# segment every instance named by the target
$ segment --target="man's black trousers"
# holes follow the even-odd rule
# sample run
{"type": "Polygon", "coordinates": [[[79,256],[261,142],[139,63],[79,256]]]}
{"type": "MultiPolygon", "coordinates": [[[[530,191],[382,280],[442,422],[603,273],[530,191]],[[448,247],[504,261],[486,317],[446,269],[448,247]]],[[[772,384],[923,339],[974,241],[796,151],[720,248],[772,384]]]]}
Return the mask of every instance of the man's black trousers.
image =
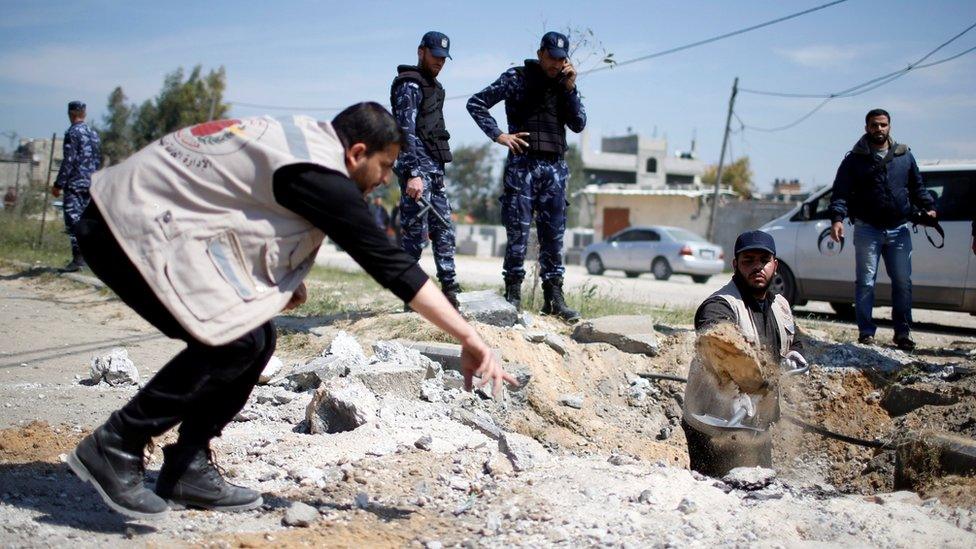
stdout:
{"type": "Polygon", "coordinates": [[[172,359],[120,410],[114,413],[110,420],[115,428],[120,429],[126,441],[136,447],[180,424],[180,444],[202,445],[219,434],[223,428],[243,408],[264,367],[274,351],[276,339],[275,328],[270,321],[230,343],[219,346],[209,346],[198,341],[183,328],[155,295],[113,236],[95,203],[91,202],[76,226],[76,232],[83,255],[91,270],[115,292],[121,300],[168,337],[183,340],[188,346],[172,359]]]}

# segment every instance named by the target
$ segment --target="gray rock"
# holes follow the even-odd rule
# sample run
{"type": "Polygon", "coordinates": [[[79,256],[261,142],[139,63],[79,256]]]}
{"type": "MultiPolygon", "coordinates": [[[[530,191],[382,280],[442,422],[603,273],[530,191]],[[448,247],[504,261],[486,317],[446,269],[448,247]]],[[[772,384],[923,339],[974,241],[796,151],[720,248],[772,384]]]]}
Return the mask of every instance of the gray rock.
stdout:
{"type": "Polygon", "coordinates": [[[562,395],[559,400],[559,403],[565,406],[576,409],[582,409],[583,405],[584,397],[582,394],[571,394],[567,395],[562,395]]]}
{"type": "Polygon", "coordinates": [[[654,503],[654,499],[653,492],[649,489],[647,489],[642,491],[638,497],[638,502],[645,504],[649,504],[654,503]]]}
{"type": "Polygon", "coordinates": [[[502,438],[504,433],[495,423],[491,418],[465,409],[457,408],[452,411],[451,416],[454,420],[480,432],[485,435],[493,439],[498,440],[502,438]]]}
{"type": "Polygon", "coordinates": [[[420,398],[425,401],[430,402],[442,402],[444,399],[444,388],[443,381],[435,378],[436,379],[426,379],[421,382],[420,393],[420,398]]]}
{"type": "Polygon", "coordinates": [[[608,463],[616,466],[629,465],[637,464],[637,460],[630,456],[613,451],[608,459],[608,463]]]}
{"type": "Polygon", "coordinates": [[[313,484],[323,479],[324,474],[322,470],[311,466],[306,466],[304,467],[300,467],[289,470],[288,476],[300,483],[306,481],[313,484]]]}
{"type": "Polygon", "coordinates": [[[441,374],[442,368],[439,363],[423,355],[419,350],[405,346],[403,343],[396,341],[380,341],[373,344],[374,358],[369,362],[374,363],[395,363],[414,366],[425,369],[426,379],[434,378],[441,374]]]}
{"type": "Polygon", "coordinates": [[[650,317],[641,315],[623,315],[602,317],[585,321],[576,326],[571,337],[576,341],[582,343],[607,343],[625,352],[653,356],[657,354],[659,350],[657,335],[653,327],[653,321],[650,317]]]}
{"type": "Polygon", "coordinates": [[[520,472],[529,470],[549,460],[549,455],[545,448],[537,441],[527,436],[516,433],[505,432],[499,441],[499,449],[509,458],[515,471],[520,472]]]}
{"type": "Polygon", "coordinates": [[[517,320],[518,324],[526,328],[530,328],[533,322],[533,318],[530,314],[526,312],[518,313],[517,320]]]}
{"type": "Polygon", "coordinates": [[[319,513],[317,509],[302,502],[293,502],[285,512],[283,523],[289,526],[308,527],[319,519],[319,513]]]}
{"type": "Polygon", "coordinates": [[[565,355],[568,351],[568,343],[560,336],[555,334],[549,333],[545,335],[544,342],[555,351],[561,355],[565,355]]]}
{"type": "Polygon", "coordinates": [[[686,497],[682,499],[677,508],[678,511],[686,515],[694,513],[698,510],[697,504],[691,499],[686,497]]]}
{"type": "Polygon", "coordinates": [[[273,355],[266,364],[259,377],[259,384],[266,384],[272,380],[283,368],[283,363],[277,356],[273,355]]]}
{"type": "Polygon", "coordinates": [[[421,450],[430,451],[432,447],[433,440],[431,435],[425,434],[416,441],[415,440],[414,446],[421,450]]]}
{"type": "Polygon", "coordinates": [[[453,370],[446,370],[442,377],[442,382],[444,390],[449,390],[453,389],[460,390],[464,390],[464,381],[463,376],[460,372],[453,370]]]}
{"type": "Polygon", "coordinates": [[[342,380],[330,380],[317,389],[306,409],[306,416],[311,434],[349,431],[376,420],[379,404],[373,393],[361,382],[342,380]]]}
{"type": "Polygon", "coordinates": [[[108,354],[92,358],[90,364],[90,381],[95,384],[102,382],[114,387],[123,386],[138,385],[140,381],[138,370],[129,358],[126,348],[114,348],[108,354]]]}
{"type": "Polygon", "coordinates": [[[546,332],[538,331],[531,331],[523,333],[523,338],[527,341],[534,343],[541,343],[545,341],[547,336],[546,332]]]}
{"type": "Polygon", "coordinates": [[[363,492],[360,492],[355,495],[354,502],[355,506],[360,509],[367,509],[369,506],[369,495],[363,492]]]}
{"type": "Polygon", "coordinates": [[[767,486],[775,479],[776,475],[775,470],[759,467],[738,467],[729,471],[722,479],[724,483],[736,489],[747,490],[758,490],[767,486]]]}
{"type": "Polygon", "coordinates": [[[503,297],[491,290],[471,292],[464,292],[458,295],[459,309],[462,315],[470,321],[476,321],[496,326],[505,327],[513,326],[518,320],[518,312],[514,306],[506,301],[503,297]]]}

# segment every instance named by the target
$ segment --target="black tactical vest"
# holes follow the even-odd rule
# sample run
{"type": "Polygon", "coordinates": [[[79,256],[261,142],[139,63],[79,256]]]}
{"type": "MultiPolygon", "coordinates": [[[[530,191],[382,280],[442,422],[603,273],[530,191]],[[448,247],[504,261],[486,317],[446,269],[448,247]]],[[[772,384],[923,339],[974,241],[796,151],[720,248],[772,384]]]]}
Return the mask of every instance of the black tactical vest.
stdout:
{"type": "Polygon", "coordinates": [[[565,108],[563,96],[564,87],[558,79],[549,79],[536,60],[526,60],[525,65],[515,69],[525,80],[525,91],[523,99],[518,102],[510,102],[505,105],[510,124],[519,131],[528,132],[529,152],[563,155],[567,148],[564,114],[565,108]]]}
{"type": "Polygon", "coordinates": [[[394,80],[391,87],[391,106],[396,110],[394,92],[404,81],[411,81],[416,83],[420,86],[422,93],[422,99],[416,123],[416,130],[417,136],[423,143],[432,159],[445,164],[451,162],[452,156],[449,145],[450,135],[447,130],[443,116],[443,107],[445,96],[445,90],[436,79],[428,75],[417,66],[401,65],[397,67],[398,75],[394,80]]]}

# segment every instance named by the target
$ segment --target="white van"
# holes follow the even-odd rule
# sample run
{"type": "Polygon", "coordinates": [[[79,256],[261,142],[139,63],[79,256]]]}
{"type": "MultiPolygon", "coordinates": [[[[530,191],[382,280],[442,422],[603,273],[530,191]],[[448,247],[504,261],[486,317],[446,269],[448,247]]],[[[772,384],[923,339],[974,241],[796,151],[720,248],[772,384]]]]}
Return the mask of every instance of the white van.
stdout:
{"type": "MultiPolygon", "coordinates": [[[[976,258],[971,250],[971,225],[976,209],[976,161],[932,161],[919,164],[925,187],[935,196],[938,218],[945,231],[944,248],[936,249],[926,237],[926,229],[920,225],[912,235],[912,263],[913,307],[976,313],[976,258]]],[[[845,241],[836,244],[829,238],[830,222],[827,210],[832,198],[832,189],[828,187],[812,194],[809,199],[788,213],[764,225],[761,229],[775,237],[780,265],[779,274],[773,281],[773,290],[783,294],[792,304],[803,305],[809,300],[828,301],[839,315],[854,318],[853,304],[855,271],[853,228],[845,219],[845,241]]],[[[884,267],[879,264],[875,302],[877,306],[890,305],[890,280],[884,267]]],[[[928,232],[937,245],[941,239],[931,227],[928,232]]]]}

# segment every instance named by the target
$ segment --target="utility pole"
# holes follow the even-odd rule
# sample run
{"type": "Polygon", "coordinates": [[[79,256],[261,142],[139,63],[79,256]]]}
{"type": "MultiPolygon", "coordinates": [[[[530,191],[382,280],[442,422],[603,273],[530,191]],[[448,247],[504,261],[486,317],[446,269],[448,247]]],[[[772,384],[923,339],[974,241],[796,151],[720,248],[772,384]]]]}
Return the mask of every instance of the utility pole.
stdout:
{"type": "Polygon", "coordinates": [[[46,214],[48,207],[48,195],[50,191],[51,181],[51,176],[53,169],[53,159],[57,138],[57,133],[53,133],[52,137],[48,168],[44,193],[41,200],[42,210],[41,222],[38,239],[35,248],[40,248],[42,245],[46,218],[46,214]]]}
{"type": "Polygon", "coordinates": [[[713,196],[713,200],[708,229],[708,240],[715,243],[715,221],[718,208],[721,182],[723,173],[725,154],[728,142],[728,138],[730,133],[730,125],[734,104],[737,94],[738,77],[735,77],[730,97],[720,156],[716,173],[716,178],[713,196]]]}
{"type": "Polygon", "coordinates": [[[213,121],[217,104],[217,95],[214,91],[211,102],[209,112],[208,121],[213,121]]]}

